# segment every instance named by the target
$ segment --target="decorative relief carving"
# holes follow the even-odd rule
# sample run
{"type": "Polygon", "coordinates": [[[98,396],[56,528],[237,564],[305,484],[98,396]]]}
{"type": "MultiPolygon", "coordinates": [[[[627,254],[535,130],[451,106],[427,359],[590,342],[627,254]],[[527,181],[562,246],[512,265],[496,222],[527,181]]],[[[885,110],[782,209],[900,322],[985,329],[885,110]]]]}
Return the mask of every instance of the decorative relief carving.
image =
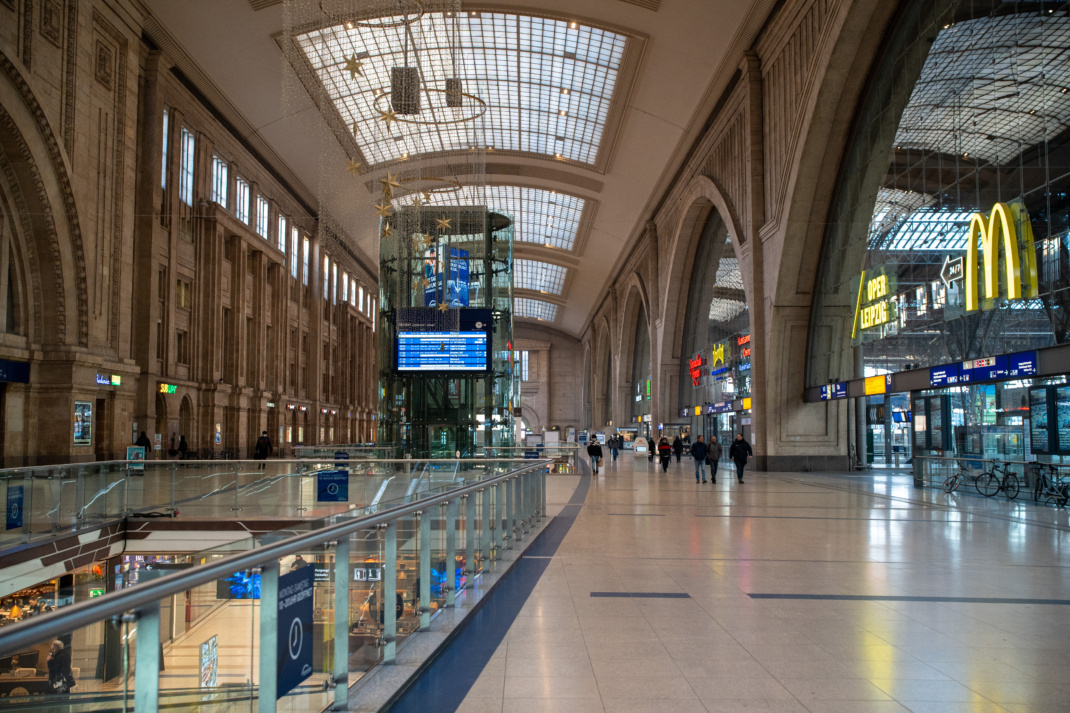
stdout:
{"type": "Polygon", "coordinates": [[[41,4],[40,19],[40,33],[57,47],[61,47],[62,39],[62,33],[63,11],[62,3],[57,0],[42,0],[41,4]]]}
{"type": "Polygon", "coordinates": [[[94,75],[97,81],[110,90],[113,86],[114,64],[114,53],[112,48],[104,42],[98,39],[95,41],[94,58],[94,75]]]}
{"type": "Polygon", "coordinates": [[[66,37],[66,48],[64,80],[62,92],[62,129],[63,141],[67,154],[68,161],[73,169],[74,153],[74,121],[76,113],[77,88],[76,83],[77,78],[78,22],[78,0],[68,0],[66,37]]]}

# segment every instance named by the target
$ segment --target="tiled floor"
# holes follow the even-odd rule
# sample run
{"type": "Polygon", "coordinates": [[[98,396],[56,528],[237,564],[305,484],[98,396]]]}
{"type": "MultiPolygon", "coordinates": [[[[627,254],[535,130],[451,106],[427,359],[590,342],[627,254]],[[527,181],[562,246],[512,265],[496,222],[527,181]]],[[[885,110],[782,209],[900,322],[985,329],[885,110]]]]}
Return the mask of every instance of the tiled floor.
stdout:
{"type": "Polygon", "coordinates": [[[624,456],[593,479],[583,507],[500,644],[458,708],[467,713],[690,711],[930,712],[1070,711],[1070,532],[1065,511],[1038,509],[1024,495],[1019,502],[915,490],[909,477],[886,472],[852,476],[750,473],[742,486],[723,469],[716,485],[696,485],[688,461],[662,474],[643,460],[624,456]],[[592,596],[592,593],[687,593],[687,598],[592,596]],[[794,599],[799,595],[870,595],[873,599],[794,599]],[[1065,601],[1061,604],[978,602],[985,598],[1065,601]],[[788,598],[752,598],[750,594],[781,594],[788,598]],[[961,601],[926,601],[931,597],[953,597],[961,601]]]}

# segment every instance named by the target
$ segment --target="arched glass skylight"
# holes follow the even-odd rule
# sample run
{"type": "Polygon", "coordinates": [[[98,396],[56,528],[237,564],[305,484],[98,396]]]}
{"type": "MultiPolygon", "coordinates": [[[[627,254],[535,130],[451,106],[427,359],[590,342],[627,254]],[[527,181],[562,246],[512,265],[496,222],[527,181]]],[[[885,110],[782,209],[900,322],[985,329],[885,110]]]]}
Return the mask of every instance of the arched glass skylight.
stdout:
{"type": "MultiPolygon", "coordinates": [[[[485,201],[489,209],[506,213],[514,219],[514,239],[519,242],[535,243],[570,250],[574,248],[580,221],[585,203],[584,199],[547,190],[505,185],[496,185],[483,188],[465,187],[453,190],[439,190],[431,193],[428,198],[430,205],[479,205],[485,201]]],[[[412,201],[402,196],[396,203],[405,204],[412,201]]]]}
{"type": "Polygon", "coordinates": [[[538,300],[523,298],[516,298],[513,305],[514,316],[535,319],[545,321],[555,321],[558,309],[558,305],[538,300]]]}
{"type": "Polygon", "coordinates": [[[295,40],[347,126],[351,129],[367,162],[373,166],[405,157],[486,146],[499,150],[531,152],[593,165],[599,149],[627,38],[622,35],[572,22],[505,13],[468,12],[455,19],[431,12],[410,26],[409,66],[418,66],[425,86],[433,91],[422,95],[423,114],[437,113],[433,124],[393,123],[386,129],[378,111],[390,105],[385,97],[376,104],[376,95],[390,90],[390,68],[405,66],[405,27],[332,26],[298,35],[295,40]],[[471,110],[444,108],[444,93],[447,77],[461,77],[464,92],[480,98],[488,107],[485,115],[478,120],[444,124],[442,120],[471,114],[471,110]],[[363,76],[351,76],[345,61],[353,57],[362,63],[363,76]]]}
{"type": "Polygon", "coordinates": [[[525,289],[557,295],[562,295],[567,268],[545,262],[526,259],[517,259],[514,261],[513,280],[514,288],[525,289]]]}

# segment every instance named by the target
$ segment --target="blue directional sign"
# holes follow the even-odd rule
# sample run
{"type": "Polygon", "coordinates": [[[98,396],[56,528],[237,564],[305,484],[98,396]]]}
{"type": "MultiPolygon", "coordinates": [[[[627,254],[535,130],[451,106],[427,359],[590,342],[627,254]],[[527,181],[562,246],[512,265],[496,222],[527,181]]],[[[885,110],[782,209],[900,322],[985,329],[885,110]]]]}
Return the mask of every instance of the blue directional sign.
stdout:
{"type": "Polygon", "coordinates": [[[6,513],[6,530],[19,529],[23,527],[23,511],[24,491],[23,486],[9,486],[7,490],[6,513]]]}
{"type": "Polygon", "coordinates": [[[1034,376],[1038,373],[1038,360],[1036,351],[1020,352],[1006,356],[1007,361],[1008,377],[1015,378],[1034,376]]]}
{"type": "Polygon", "coordinates": [[[843,382],[839,382],[820,386],[820,396],[821,400],[831,400],[847,398],[847,383],[843,382]]]}
{"type": "Polygon", "coordinates": [[[317,471],[317,502],[348,502],[348,494],[349,474],[347,470],[317,471]]]}
{"type": "Polygon", "coordinates": [[[946,365],[937,367],[930,368],[930,387],[936,387],[949,386],[959,383],[961,376],[961,367],[960,363],[946,365]]]}
{"type": "Polygon", "coordinates": [[[278,578],[277,698],[281,698],[296,687],[313,672],[313,595],[315,568],[306,566],[278,578]]]}

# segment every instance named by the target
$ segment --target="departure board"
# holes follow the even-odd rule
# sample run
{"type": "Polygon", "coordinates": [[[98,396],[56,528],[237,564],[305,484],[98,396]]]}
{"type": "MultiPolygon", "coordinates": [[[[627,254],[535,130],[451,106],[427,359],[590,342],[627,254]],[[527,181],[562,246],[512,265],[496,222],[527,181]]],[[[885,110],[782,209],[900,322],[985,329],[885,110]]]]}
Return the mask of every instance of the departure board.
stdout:
{"type": "Polygon", "coordinates": [[[470,332],[398,332],[398,370],[404,372],[435,372],[452,371],[471,372],[488,370],[488,333],[484,330],[470,332]]]}

